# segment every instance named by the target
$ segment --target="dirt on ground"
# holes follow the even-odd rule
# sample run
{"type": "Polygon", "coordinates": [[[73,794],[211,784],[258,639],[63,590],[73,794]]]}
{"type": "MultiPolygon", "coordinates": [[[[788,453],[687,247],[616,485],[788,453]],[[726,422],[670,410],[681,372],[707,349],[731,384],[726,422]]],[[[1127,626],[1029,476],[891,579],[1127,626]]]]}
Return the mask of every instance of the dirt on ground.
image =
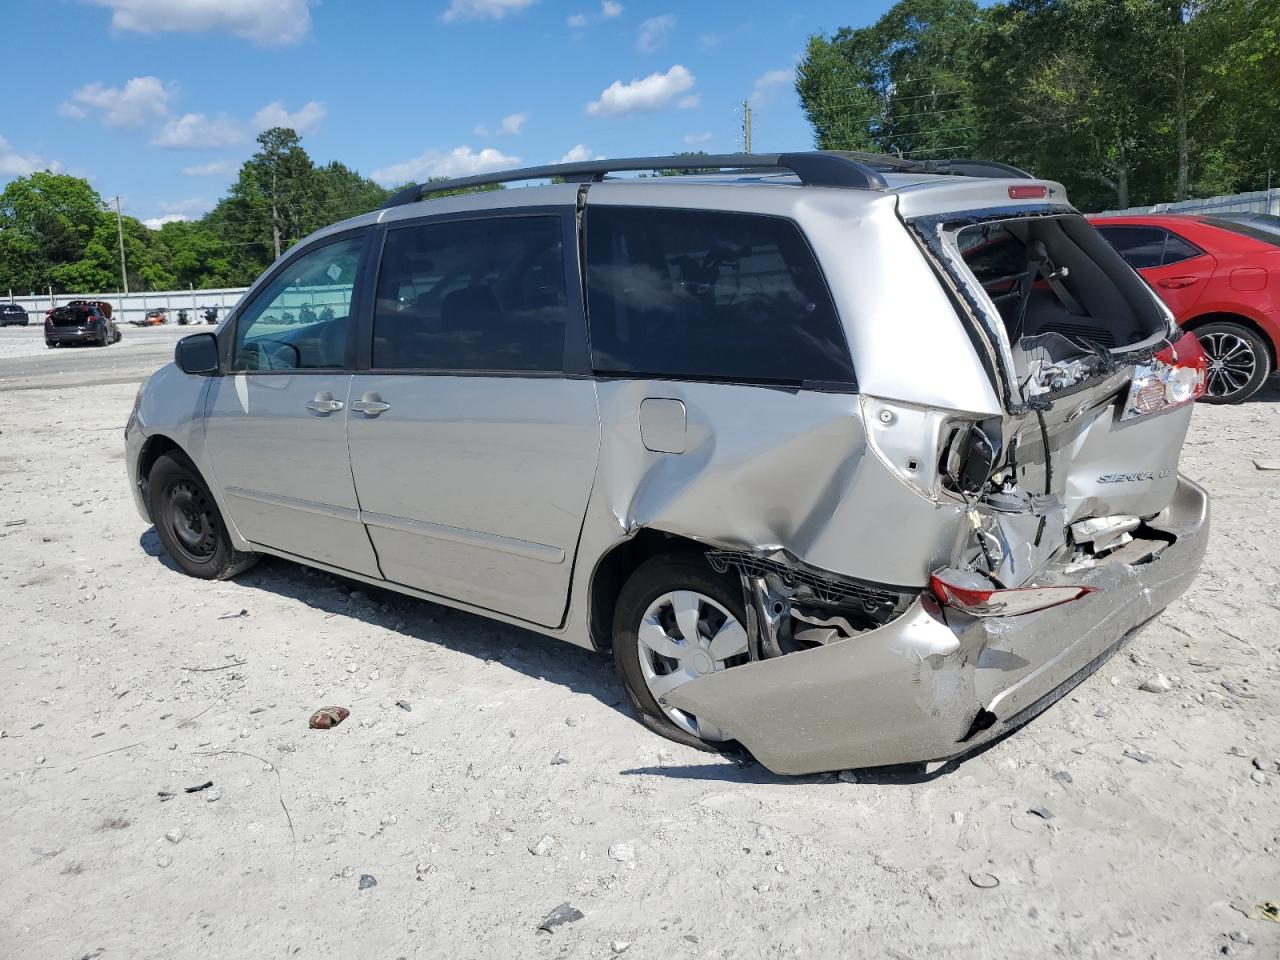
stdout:
{"type": "Polygon", "coordinates": [[[1280,928],[1262,904],[1280,902],[1280,472],[1257,469],[1255,460],[1280,461],[1280,391],[1273,387],[1246,406],[1198,408],[1181,469],[1212,492],[1214,528],[1207,560],[1196,585],[1093,677],[1025,728],[933,778],[909,769],[792,778],[662,741],[631,718],[607,658],[501,624],[270,559],[230,583],[200,583],[177,572],[133,507],[125,475],[122,431],[135,391],[131,384],[75,386],[0,390],[0,958],[420,957],[897,958],[1280,956],[1280,928]],[[351,715],[332,730],[308,729],[311,712],[334,704],[351,715]]]}

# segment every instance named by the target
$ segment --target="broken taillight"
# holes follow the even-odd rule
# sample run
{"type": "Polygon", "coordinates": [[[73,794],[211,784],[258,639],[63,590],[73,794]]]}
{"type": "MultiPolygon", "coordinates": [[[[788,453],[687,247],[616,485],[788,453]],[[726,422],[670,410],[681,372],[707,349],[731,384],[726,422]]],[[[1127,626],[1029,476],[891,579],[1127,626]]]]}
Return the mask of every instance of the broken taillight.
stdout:
{"type": "Polygon", "coordinates": [[[1127,420],[1159,412],[1192,402],[1204,395],[1207,387],[1208,359],[1194,333],[1187,331],[1167,348],[1157,353],[1150,364],[1136,366],[1134,377],[1121,419],[1127,420]]]}
{"type": "Polygon", "coordinates": [[[1007,589],[974,585],[983,578],[973,575],[957,577],[947,575],[956,571],[942,571],[931,576],[930,589],[939,602],[974,617],[1013,616],[1043,610],[1078,599],[1092,592],[1095,588],[1083,586],[1035,586],[1007,589]],[[973,582],[959,583],[958,578],[973,582]]]}

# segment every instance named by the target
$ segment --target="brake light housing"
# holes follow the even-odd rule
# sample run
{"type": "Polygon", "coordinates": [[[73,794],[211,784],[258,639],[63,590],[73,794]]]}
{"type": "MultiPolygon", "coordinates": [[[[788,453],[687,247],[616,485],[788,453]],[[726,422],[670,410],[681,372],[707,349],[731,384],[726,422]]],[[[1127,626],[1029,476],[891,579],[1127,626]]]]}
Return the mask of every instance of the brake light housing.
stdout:
{"type": "Polygon", "coordinates": [[[1010,199],[1043,199],[1048,195],[1048,190],[1047,186],[1040,184],[1029,184],[1025,185],[1012,185],[1008,187],[1008,195],[1010,199]]]}
{"type": "Polygon", "coordinates": [[[1079,599],[1093,592],[1095,588],[1079,585],[1028,586],[1016,588],[1001,588],[977,573],[946,569],[931,574],[930,590],[941,604],[977,618],[1021,615],[1047,609],[1079,599]]]}
{"type": "Polygon", "coordinates": [[[1207,387],[1208,359],[1196,335],[1189,330],[1155,355],[1150,363],[1137,366],[1121,419],[1128,420],[1161,412],[1193,402],[1205,394],[1207,387]]]}

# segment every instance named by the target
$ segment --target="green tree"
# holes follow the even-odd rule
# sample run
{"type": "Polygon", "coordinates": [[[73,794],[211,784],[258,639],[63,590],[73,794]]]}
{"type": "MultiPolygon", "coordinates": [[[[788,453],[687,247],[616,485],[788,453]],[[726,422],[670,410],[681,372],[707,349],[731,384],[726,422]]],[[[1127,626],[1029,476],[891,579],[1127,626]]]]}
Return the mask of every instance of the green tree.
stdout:
{"type": "Polygon", "coordinates": [[[842,28],[833,37],[812,37],[797,73],[797,91],[815,131],[818,147],[825,149],[874,150],[906,156],[938,157],[964,154],[972,143],[976,112],[970,74],[978,35],[979,9],[972,0],[902,0],[871,26],[858,29],[842,28]]]}
{"type": "Polygon", "coordinates": [[[103,218],[102,199],[85,180],[67,175],[39,172],[11,181],[0,194],[0,288],[28,291],[42,290],[50,284],[59,285],[53,273],[58,266],[80,260],[103,218]]]}

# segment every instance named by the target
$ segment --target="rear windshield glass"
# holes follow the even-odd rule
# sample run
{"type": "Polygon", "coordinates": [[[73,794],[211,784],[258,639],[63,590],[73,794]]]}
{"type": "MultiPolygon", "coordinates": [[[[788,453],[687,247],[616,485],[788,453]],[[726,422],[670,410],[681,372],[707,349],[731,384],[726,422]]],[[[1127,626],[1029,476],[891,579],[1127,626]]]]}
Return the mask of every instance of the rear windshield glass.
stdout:
{"type": "Polygon", "coordinates": [[[813,253],[796,225],[785,218],[753,214],[631,207],[588,207],[586,224],[588,300],[593,364],[598,372],[689,379],[792,384],[852,384],[853,370],[839,319],[813,253]]]}
{"type": "Polygon", "coordinates": [[[1276,246],[1280,246],[1280,217],[1259,215],[1255,218],[1237,220],[1224,217],[1206,217],[1202,219],[1206,224],[1276,246]]]}

